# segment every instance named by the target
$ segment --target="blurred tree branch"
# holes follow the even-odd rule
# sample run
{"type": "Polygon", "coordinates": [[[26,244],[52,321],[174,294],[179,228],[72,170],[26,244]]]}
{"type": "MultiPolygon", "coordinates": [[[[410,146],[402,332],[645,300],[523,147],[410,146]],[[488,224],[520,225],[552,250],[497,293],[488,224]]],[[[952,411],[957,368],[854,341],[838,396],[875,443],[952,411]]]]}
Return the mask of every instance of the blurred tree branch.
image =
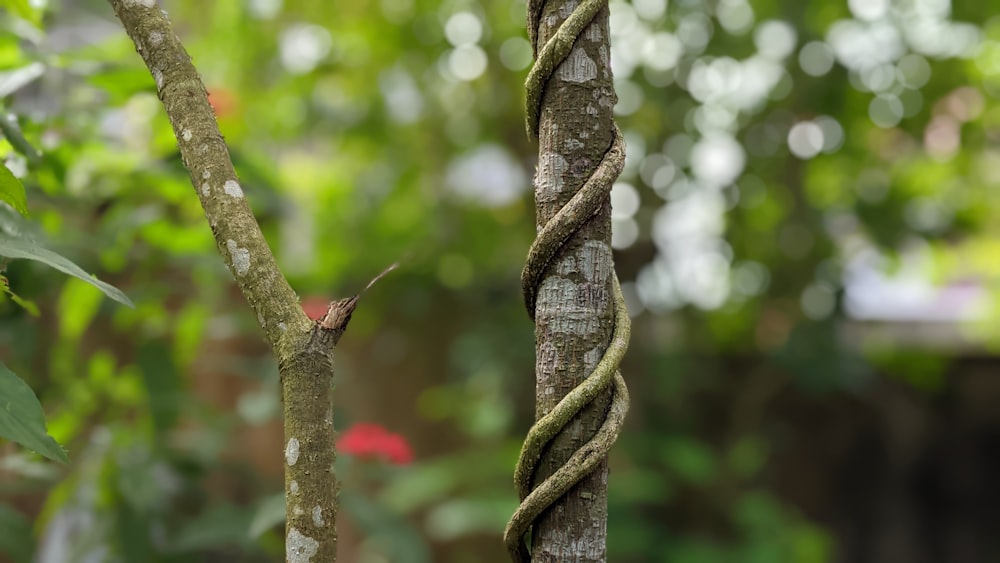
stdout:
{"type": "Polygon", "coordinates": [[[201,203],[220,252],[276,355],[281,375],[284,406],[285,443],[286,559],[291,562],[334,561],[336,557],[336,492],[333,465],[335,455],[332,406],[333,349],[348,324],[358,296],[336,302],[321,322],[311,322],[300,307],[297,296],[280,270],[243,193],[204,86],[190,58],[155,0],[108,0],[153,77],[162,102],[177,139],[182,160],[201,203]]]}

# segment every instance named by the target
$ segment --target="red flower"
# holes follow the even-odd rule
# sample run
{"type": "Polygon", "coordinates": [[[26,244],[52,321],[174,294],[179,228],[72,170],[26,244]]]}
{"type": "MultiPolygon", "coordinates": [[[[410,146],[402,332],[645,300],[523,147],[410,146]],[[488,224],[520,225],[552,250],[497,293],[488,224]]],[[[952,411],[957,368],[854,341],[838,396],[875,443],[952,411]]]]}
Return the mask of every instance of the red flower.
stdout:
{"type": "Polygon", "coordinates": [[[311,296],[302,300],[301,305],[304,311],[309,318],[315,320],[321,320],[327,311],[330,303],[330,301],[323,297],[315,296],[311,296]]]}
{"type": "Polygon", "coordinates": [[[405,465],[413,461],[413,453],[410,446],[402,436],[388,431],[380,425],[367,423],[360,423],[353,426],[341,434],[337,439],[336,446],[339,451],[350,454],[362,459],[382,459],[396,465],[405,465]]]}

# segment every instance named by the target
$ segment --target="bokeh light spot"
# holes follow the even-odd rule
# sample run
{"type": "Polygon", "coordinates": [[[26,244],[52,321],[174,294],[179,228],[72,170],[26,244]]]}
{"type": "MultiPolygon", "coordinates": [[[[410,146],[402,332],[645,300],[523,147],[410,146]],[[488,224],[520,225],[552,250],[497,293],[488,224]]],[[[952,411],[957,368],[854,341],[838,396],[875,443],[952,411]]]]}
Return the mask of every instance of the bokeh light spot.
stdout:
{"type": "Polygon", "coordinates": [[[331,36],[327,30],[321,26],[310,24],[297,24],[291,26],[282,33],[279,46],[280,58],[283,66],[290,72],[294,74],[304,74],[311,71],[329,54],[332,44],[331,36]]]}
{"type": "Polygon", "coordinates": [[[775,60],[781,60],[790,55],[795,49],[797,38],[796,30],[789,23],[779,20],[769,20],[759,24],[754,34],[754,43],[759,53],[765,57],[775,60]]]}
{"type": "Polygon", "coordinates": [[[927,83],[931,75],[931,69],[930,65],[924,57],[916,54],[909,54],[904,56],[897,62],[896,66],[898,74],[898,79],[905,87],[913,89],[921,88],[927,83]]]}
{"type": "Polygon", "coordinates": [[[820,320],[826,318],[834,311],[836,303],[836,299],[834,291],[827,284],[815,283],[809,285],[803,292],[800,300],[800,304],[804,314],[808,317],[814,320],[820,320]]]}
{"type": "Polygon", "coordinates": [[[889,0],[848,0],[849,9],[857,19],[870,21],[882,18],[888,13],[889,7],[889,0]]]}
{"type": "Polygon", "coordinates": [[[611,245],[613,249],[620,250],[626,249],[633,245],[638,238],[639,232],[639,228],[637,222],[631,218],[613,219],[612,226],[612,234],[611,245]]]}
{"type": "Polygon", "coordinates": [[[642,18],[650,22],[654,22],[662,18],[666,12],[667,4],[667,0],[633,0],[632,5],[636,13],[642,18]]]}
{"type": "Polygon", "coordinates": [[[843,129],[837,120],[829,116],[819,116],[813,122],[820,127],[823,137],[823,142],[822,151],[826,153],[831,153],[836,151],[843,145],[844,139],[844,133],[843,129]]]}
{"type": "Polygon", "coordinates": [[[904,112],[903,104],[897,96],[890,94],[881,94],[873,99],[869,105],[869,116],[873,123],[882,128],[888,128],[896,126],[901,121],[904,112]]]}
{"type": "Polygon", "coordinates": [[[438,277],[442,284],[453,289],[460,289],[466,287],[471,283],[474,272],[474,267],[471,261],[467,258],[459,254],[446,254],[439,259],[438,266],[438,277]]]}
{"type": "Polygon", "coordinates": [[[531,64],[532,58],[532,51],[530,43],[525,39],[521,37],[513,37],[504,41],[500,48],[499,55],[500,61],[505,67],[511,70],[517,71],[525,69],[531,64]]]}
{"type": "Polygon", "coordinates": [[[449,17],[445,25],[444,32],[447,39],[453,46],[457,47],[476,44],[480,39],[482,35],[482,24],[476,16],[469,12],[457,12],[449,17]]]}
{"type": "Polygon", "coordinates": [[[721,0],[716,9],[716,16],[721,26],[729,33],[733,35],[741,35],[750,30],[754,22],[754,13],[752,7],[744,0],[721,0]]]}
{"type": "Polygon", "coordinates": [[[794,155],[801,159],[809,159],[817,155],[824,148],[824,136],[821,127],[812,121],[798,122],[789,130],[787,142],[790,150],[794,155]]]}
{"type": "Polygon", "coordinates": [[[613,219],[627,219],[633,217],[639,209],[641,201],[638,191],[630,184],[626,182],[616,182],[613,187],[610,195],[611,201],[611,213],[613,219]]]}
{"type": "Polygon", "coordinates": [[[735,181],[743,171],[746,161],[742,145],[730,136],[719,134],[706,137],[698,141],[691,150],[691,171],[700,180],[708,185],[720,188],[735,181]]]}
{"type": "Polygon", "coordinates": [[[813,41],[804,45],[799,53],[799,63],[804,72],[809,75],[814,77],[823,76],[831,70],[835,61],[834,53],[827,43],[820,41],[813,41]]]}
{"type": "Polygon", "coordinates": [[[471,81],[481,76],[486,71],[488,59],[485,53],[478,45],[463,45],[452,50],[448,57],[448,69],[454,77],[460,80],[467,81],[471,81]]]}

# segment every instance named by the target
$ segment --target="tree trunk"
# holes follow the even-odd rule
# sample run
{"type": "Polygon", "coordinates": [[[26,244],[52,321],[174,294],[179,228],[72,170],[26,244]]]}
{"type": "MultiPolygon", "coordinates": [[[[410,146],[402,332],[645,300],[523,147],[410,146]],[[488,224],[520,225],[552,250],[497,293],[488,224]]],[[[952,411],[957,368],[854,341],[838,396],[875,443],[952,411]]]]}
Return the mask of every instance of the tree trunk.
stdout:
{"type": "MultiPolygon", "coordinates": [[[[606,198],[599,211],[566,244],[553,259],[538,290],[535,310],[536,332],[536,419],[545,415],[595,368],[610,343],[613,323],[610,203],[606,198]]],[[[535,181],[536,218],[539,227],[547,223],[576,193],[593,172],[611,146],[614,128],[612,109],[616,100],[609,61],[608,8],[604,7],[580,35],[566,60],[560,64],[544,87],[539,118],[539,160],[535,181]]],[[[537,562],[562,561],[591,562],[606,561],[607,459],[537,519],[532,538],[532,560],[537,562]]],[[[535,479],[536,484],[554,472],[594,434],[605,418],[611,394],[605,390],[559,434],[541,460],[535,479]]],[[[549,0],[540,12],[537,46],[544,45],[578,3],[570,0],[549,0]]]]}

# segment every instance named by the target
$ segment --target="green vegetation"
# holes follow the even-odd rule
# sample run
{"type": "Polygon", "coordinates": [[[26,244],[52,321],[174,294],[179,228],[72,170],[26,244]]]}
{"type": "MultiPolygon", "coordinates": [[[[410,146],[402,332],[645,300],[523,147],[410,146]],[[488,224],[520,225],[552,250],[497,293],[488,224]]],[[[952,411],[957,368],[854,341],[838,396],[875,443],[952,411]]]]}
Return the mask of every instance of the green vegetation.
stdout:
{"type": "MultiPolygon", "coordinates": [[[[920,533],[924,512],[952,517],[954,484],[970,482],[969,504],[986,496],[975,471],[941,479],[938,503],[919,504],[937,467],[951,460],[993,475],[988,456],[967,454],[1000,427],[993,406],[1000,259],[1000,12],[984,2],[614,0],[610,20],[617,120],[627,144],[625,169],[611,193],[614,258],[632,321],[632,340],[622,366],[633,406],[610,456],[608,558],[615,562],[819,563],[872,557],[885,519],[921,550],[964,522],[993,521],[974,510],[920,533]]],[[[518,500],[511,480],[521,443],[535,415],[533,326],[522,305],[520,271],[536,231],[531,184],[538,146],[525,135],[524,84],[532,58],[522,2],[395,0],[358,2],[159,0],[201,72],[247,198],[280,265],[311,317],[331,300],[355,294],[390,262],[401,266],[366,294],[336,352],[334,424],[340,433],[340,561],[507,561],[500,535],[518,500]]],[[[274,561],[283,553],[281,385],[270,348],[220,257],[149,73],[105,0],[0,0],[0,281],[0,552],[14,561],[274,561]]],[[[999,547],[987,535],[974,537],[985,554],[999,547]]]]}

